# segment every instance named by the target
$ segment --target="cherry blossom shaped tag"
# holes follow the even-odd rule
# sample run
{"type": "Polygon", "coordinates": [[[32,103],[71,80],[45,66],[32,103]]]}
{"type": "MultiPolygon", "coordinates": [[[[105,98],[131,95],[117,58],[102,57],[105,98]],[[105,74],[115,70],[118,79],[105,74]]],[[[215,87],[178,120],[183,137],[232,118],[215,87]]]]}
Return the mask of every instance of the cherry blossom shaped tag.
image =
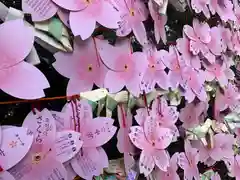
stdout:
{"type": "Polygon", "coordinates": [[[2,140],[0,148],[0,157],[1,167],[3,170],[7,170],[11,168],[21,161],[24,157],[29,151],[32,145],[33,141],[33,137],[31,133],[27,128],[19,127],[11,127],[13,128],[8,128],[3,130],[2,133],[2,140]]]}
{"type": "Polygon", "coordinates": [[[74,129],[74,118],[80,120],[81,125],[84,124],[85,121],[91,120],[93,119],[92,114],[92,108],[88,102],[87,100],[81,100],[76,102],[76,106],[73,107],[71,103],[67,103],[63,108],[61,112],[64,113],[64,119],[65,117],[64,124],[65,129],[74,129]],[[73,109],[74,107],[74,111],[73,109]]]}
{"type": "Polygon", "coordinates": [[[154,102],[153,100],[152,110],[153,116],[157,116],[156,117],[162,126],[167,127],[169,127],[174,126],[174,125],[178,119],[179,114],[176,107],[174,106],[168,106],[168,104],[165,98],[162,98],[158,97],[154,102]]]}
{"type": "Polygon", "coordinates": [[[43,21],[49,19],[54,16],[57,12],[58,8],[52,1],[53,0],[22,0],[22,8],[25,13],[27,13],[31,14],[33,22],[34,21],[43,21]]]}
{"type": "MultiPolygon", "coordinates": [[[[1,130],[2,130],[15,127],[17,126],[6,125],[2,125],[4,126],[1,126],[1,130]]],[[[2,132],[1,131],[1,133],[2,133],[2,132]]]]}
{"type": "Polygon", "coordinates": [[[0,173],[0,180],[15,180],[15,179],[8,171],[4,171],[0,173]]]}
{"type": "Polygon", "coordinates": [[[82,148],[82,149],[76,156],[76,157],[71,160],[71,164],[74,170],[79,176],[88,180],[91,180],[94,175],[97,176],[99,175],[104,167],[108,167],[108,158],[105,152],[102,148],[82,148]]]}
{"type": "Polygon", "coordinates": [[[98,118],[91,119],[87,121],[83,124],[81,126],[82,139],[84,143],[83,142],[83,147],[98,147],[108,142],[114,135],[117,129],[113,124],[114,120],[110,118],[102,117],[96,117],[98,118]]]}
{"type": "Polygon", "coordinates": [[[80,137],[81,135],[80,133],[73,131],[61,131],[56,134],[55,148],[56,154],[56,159],[62,163],[66,162],[73,158],[80,150],[83,144],[83,142],[80,137]]]}
{"type": "Polygon", "coordinates": [[[68,163],[64,163],[64,166],[67,172],[68,178],[67,180],[73,180],[77,175],[75,171],[73,169],[70,162],[66,162],[68,163]]]}
{"type": "Polygon", "coordinates": [[[69,14],[70,12],[64,9],[59,8],[58,12],[57,13],[62,22],[69,28],[70,28],[69,18],[69,14]]]}
{"type": "Polygon", "coordinates": [[[143,151],[140,156],[139,165],[140,173],[142,173],[146,176],[148,176],[152,171],[155,166],[155,164],[154,160],[152,156],[148,154],[143,151]]]}
{"type": "Polygon", "coordinates": [[[11,169],[10,168],[10,173],[18,180],[33,180],[31,179],[38,180],[67,180],[67,173],[65,168],[63,164],[58,161],[54,158],[50,156],[45,156],[44,158],[37,162],[32,158],[31,154],[30,154],[25,158],[18,164],[11,169]]]}
{"type": "Polygon", "coordinates": [[[55,121],[51,113],[51,112],[46,109],[44,109],[44,110],[40,112],[36,111],[36,115],[32,112],[29,113],[25,119],[22,126],[25,127],[27,127],[34,135],[34,144],[37,144],[42,146],[42,151],[49,151],[49,147],[50,147],[54,144],[56,133],[56,128],[55,121]]]}
{"type": "Polygon", "coordinates": [[[69,122],[67,120],[66,122],[65,114],[61,112],[53,111],[51,111],[51,113],[53,117],[55,120],[56,130],[57,132],[61,131],[68,128],[65,127],[68,125],[65,125],[69,122]]]}
{"type": "Polygon", "coordinates": [[[144,123],[144,129],[145,135],[148,141],[154,148],[159,149],[165,149],[171,142],[173,138],[173,135],[170,129],[159,126],[155,118],[151,117],[148,117],[144,123]]]}
{"type": "Polygon", "coordinates": [[[133,152],[134,148],[129,138],[128,134],[132,125],[132,114],[130,112],[126,112],[126,111],[123,105],[119,105],[118,108],[118,118],[120,126],[120,128],[117,135],[118,142],[117,143],[117,147],[119,152],[124,153],[128,153],[133,152]]]}

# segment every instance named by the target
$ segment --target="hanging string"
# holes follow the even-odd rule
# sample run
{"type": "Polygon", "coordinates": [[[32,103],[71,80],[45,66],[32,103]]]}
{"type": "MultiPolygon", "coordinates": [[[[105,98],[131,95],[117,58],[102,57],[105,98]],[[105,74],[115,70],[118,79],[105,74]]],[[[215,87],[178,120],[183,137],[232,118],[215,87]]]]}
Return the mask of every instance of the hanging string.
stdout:
{"type": "Polygon", "coordinates": [[[77,119],[77,124],[78,128],[77,129],[79,133],[80,131],[80,114],[79,113],[77,101],[81,98],[79,97],[75,97],[73,100],[73,102],[75,106],[76,115],[77,119]]]}
{"type": "Polygon", "coordinates": [[[74,131],[76,131],[76,123],[75,114],[74,105],[72,101],[70,101],[72,110],[73,117],[74,127],[74,131]]]}
{"type": "Polygon", "coordinates": [[[126,128],[126,113],[124,109],[123,104],[120,105],[120,106],[122,117],[122,122],[123,128],[126,128]]]}
{"type": "Polygon", "coordinates": [[[30,103],[44,101],[48,101],[59,100],[63,100],[65,99],[70,100],[74,97],[78,96],[79,95],[74,95],[72,96],[59,96],[46,98],[42,98],[33,100],[20,100],[10,101],[6,101],[0,102],[0,105],[17,104],[22,103],[30,103]]]}
{"type": "Polygon", "coordinates": [[[97,55],[97,58],[100,66],[100,62],[109,70],[113,71],[114,72],[125,72],[122,70],[115,70],[108,66],[102,59],[99,54],[98,50],[97,49],[97,45],[95,39],[96,38],[98,37],[93,38],[93,39],[95,51],[97,55]]]}

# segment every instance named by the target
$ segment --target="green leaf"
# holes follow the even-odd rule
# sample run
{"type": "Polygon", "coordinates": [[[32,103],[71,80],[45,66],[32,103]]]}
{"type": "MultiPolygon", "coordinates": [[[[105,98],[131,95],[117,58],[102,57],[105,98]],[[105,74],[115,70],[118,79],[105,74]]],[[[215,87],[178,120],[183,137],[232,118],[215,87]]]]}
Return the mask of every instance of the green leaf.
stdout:
{"type": "Polygon", "coordinates": [[[117,107],[117,101],[115,101],[112,97],[108,96],[107,95],[106,104],[108,109],[112,111],[117,107]]]}
{"type": "Polygon", "coordinates": [[[233,112],[224,117],[224,119],[229,125],[231,129],[233,129],[237,127],[238,129],[240,126],[240,115],[237,113],[233,112]]]}
{"type": "Polygon", "coordinates": [[[175,106],[177,106],[181,103],[182,97],[178,91],[170,91],[167,95],[168,98],[170,102],[170,105],[175,106]]]}
{"type": "Polygon", "coordinates": [[[109,176],[105,176],[104,179],[105,180],[117,180],[116,176],[112,175],[107,175],[109,176]]]}
{"type": "Polygon", "coordinates": [[[133,97],[129,99],[128,104],[128,108],[131,109],[136,105],[136,99],[133,97]]]}
{"type": "Polygon", "coordinates": [[[104,107],[106,102],[106,98],[103,98],[99,100],[98,103],[97,116],[100,116],[100,114],[104,107]]]}
{"type": "Polygon", "coordinates": [[[200,175],[201,180],[211,180],[211,178],[214,174],[214,171],[213,170],[209,170],[205,172],[205,173],[200,175]]]}
{"type": "Polygon", "coordinates": [[[97,180],[102,180],[104,179],[100,176],[95,176],[94,179],[97,180]]]}
{"type": "Polygon", "coordinates": [[[58,40],[60,40],[62,36],[63,29],[63,25],[61,21],[57,18],[52,18],[49,23],[49,25],[48,30],[50,34],[58,40]]]}

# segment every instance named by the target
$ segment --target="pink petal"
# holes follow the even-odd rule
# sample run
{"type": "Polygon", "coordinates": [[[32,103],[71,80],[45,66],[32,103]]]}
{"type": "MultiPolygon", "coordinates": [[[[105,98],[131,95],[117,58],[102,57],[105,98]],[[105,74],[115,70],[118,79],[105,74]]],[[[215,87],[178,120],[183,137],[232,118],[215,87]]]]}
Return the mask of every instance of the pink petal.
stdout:
{"type": "Polygon", "coordinates": [[[177,165],[179,153],[177,152],[173,154],[170,160],[170,166],[173,170],[177,171],[178,167],[178,165],[177,165]]]}
{"type": "Polygon", "coordinates": [[[185,90],[184,95],[185,97],[188,102],[189,103],[190,103],[195,99],[195,95],[191,89],[192,88],[188,88],[186,89],[185,90]]]}
{"type": "Polygon", "coordinates": [[[193,22],[193,28],[196,34],[203,43],[209,43],[211,40],[210,32],[210,28],[208,24],[206,23],[199,22],[197,19],[194,19],[193,22]]]}
{"type": "Polygon", "coordinates": [[[192,0],[191,3],[192,8],[193,8],[196,13],[201,13],[201,10],[207,18],[210,18],[210,13],[207,6],[208,4],[208,0],[207,1],[197,0],[192,0]]]}
{"type": "Polygon", "coordinates": [[[70,81],[70,85],[72,85],[74,89],[71,89],[75,92],[76,92],[75,88],[76,89],[80,92],[84,91],[91,90],[94,83],[98,85],[103,86],[103,81],[105,77],[106,69],[104,65],[100,62],[99,63],[100,59],[97,56],[97,51],[94,45],[94,42],[92,38],[89,39],[85,41],[79,41],[75,38],[74,45],[74,51],[72,54],[59,52],[54,55],[57,60],[54,65],[55,69],[60,73],[65,76],[71,79],[70,81]],[[82,82],[78,85],[80,86],[74,87],[72,81],[76,81],[82,82]],[[91,67],[91,70],[88,69],[91,67]]]}
{"type": "Polygon", "coordinates": [[[131,24],[125,21],[126,20],[121,20],[120,23],[119,27],[116,32],[116,35],[120,37],[124,37],[128,35],[132,32],[132,27],[128,24],[131,24]]]}
{"type": "Polygon", "coordinates": [[[97,147],[97,149],[100,155],[101,159],[102,160],[98,162],[100,167],[104,168],[108,168],[109,166],[108,156],[107,155],[105,151],[102,147],[97,147]]]}
{"type": "Polygon", "coordinates": [[[148,142],[144,134],[144,131],[142,127],[140,126],[132,126],[130,129],[130,131],[129,136],[132,142],[137,148],[142,149],[142,150],[147,148],[152,149],[148,147],[152,146],[148,143],[148,142]]]}
{"type": "Polygon", "coordinates": [[[140,85],[141,80],[141,76],[137,73],[133,74],[133,75],[131,79],[128,80],[130,81],[126,81],[126,87],[129,91],[130,93],[136,97],[140,97],[139,96],[141,92],[140,85]]]}
{"type": "Polygon", "coordinates": [[[69,17],[70,12],[64,9],[60,8],[59,7],[57,14],[63,23],[69,28],[70,28],[69,17]]]}
{"type": "Polygon", "coordinates": [[[3,171],[2,173],[1,171],[0,178],[2,180],[15,180],[14,176],[13,176],[7,171],[3,171]]]}
{"type": "Polygon", "coordinates": [[[210,64],[211,62],[211,64],[215,62],[216,58],[215,55],[212,54],[206,46],[202,46],[201,49],[201,51],[203,55],[209,62],[210,64]]]}
{"type": "Polygon", "coordinates": [[[164,149],[168,147],[171,143],[173,138],[173,134],[172,134],[170,129],[169,128],[165,128],[159,127],[157,131],[157,137],[159,137],[155,140],[157,140],[156,143],[156,148],[160,149],[164,149]]]}
{"type": "Polygon", "coordinates": [[[227,68],[224,72],[227,78],[231,80],[234,80],[235,76],[234,72],[229,68],[227,68]]]}
{"type": "Polygon", "coordinates": [[[34,32],[32,28],[25,26],[22,19],[17,19],[19,20],[14,20],[8,21],[0,25],[0,39],[1,37],[0,46],[0,50],[1,58],[0,69],[2,69],[15,65],[20,62],[23,61],[30,52],[33,46],[34,38],[34,32]]]}
{"type": "Polygon", "coordinates": [[[178,87],[180,80],[181,76],[178,72],[170,71],[169,70],[168,76],[169,82],[169,86],[174,89],[176,89],[178,87]]]}
{"type": "Polygon", "coordinates": [[[217,12],[222,20],[226,22],[229,20],[236,21],[236,17],[234,13],[232,1],[228,0],[224,0],[224,5],[222,5],[218,4],[217,12]]]}
{"type": "Polygon", "coordinates": [[[141,21],[140,23],[135,23],[133,27],[132,28],[134,34],[136,38],[141,45],[143,45],[147,44],[148,41],[147,36],[146,30],[144,25],[141,21]]]}
{"type": "Polygon", "coordinates": [[[81,35],[82,40],[85,40],[91,36],[94,31],[96,24],[96,20],[92,17],[86,14],[84,10],[76,12],[70,12],[69,20],[70,22],[70,26],[72,31],[74,35],[75,36],[81,35]]]}
{"type": "Polygon", "coordinates": [[[203,8],[202,10],[203,14],[207,17],[205,18],[210,18],[211,15],[210,14],[209,7],[208,9],[207,3],[203,8]]]}
{"type": "Polygon", "coordinates": [[[198,55],[201,49],[202,44],[201,43],[198,39],[198,41],[192,41],[191,39],[190,44],[190,50],[193,54],[194,55],[198,55]]]}
{"type": "Polygon", "coordinates": [[[191,141],[191,143],[192,147],[193,147],[199,150],[199,159],[202,163],[203,161],[205,164],[210,157],[209,149],[207,147],[203,146],[203,143],[202,142],[198,140],[193,140],[195,141],[191,141]]]}
{"type": "Polygon", "coordinates": [[[222,73],[222,75],[218,77],[217,78],[219,82],[219,83],[222,87],[227,86],[228,82],[228,80],[224,73],[222,73]]]}
{"type": "Polygon", "coordinates": [[[34,145],[40,145],[41,149],[41,153],[42,151],[44,153],[49,151],[55,141],[56,131],[55,119],[53,117],[51,113],[51,112],[46,109],[40,112],[36,111],[36,114],[34,114],[31,110],[30,112],[26,117],[23,122],[22,126],[27,128],[34,133],[34,145]],[[47,132],[45,133],[39,133],[39,131],[43,132],[47,132]],[[40,128],[39,125],[39,124],[41,124],[40,128]]]}
{"type": "Polygon", "coordinates": [[[69,1],[63,0],[51,0],[55,3],[65,9],[73,11],[78,11],[83,9],[87,7],[87,3],[82,2],[84,1],[76,0],[67,0],[69,1]]]}
{"type": "Polygon", "coordinates": [[[54,158],[47,156],[41,160],[38,164],[33,165],[32,158],[31,156],[28,156],[27,160],[26,158],[9,171],[16,179],[20,180],[24,180],[41,179],[67,179],[67,174],[66,170],[63,165],[63,164],[55,160],[54,158]]]}
{"type": "Polygon", "coordinates": [[[192,27],[188,25],[184,25],[183,30],[185,34],[186,34],[188,38],[192,40],[197,41],[197,37],[195,33],[193,28],[192,27]]]}
{"type": "Polygon", "coordinates": [[[70,163],[66,163],[65,165],[64,163],[64,166],[67,172],[67,176],[69,180],[70,180],[74,179],[77,175],[75,171],[73,169],[70,163]]]}
{"type": "Polygon", "coordinates": [[[157,43],[159,43],[160,39],[161,38],[164,44],[165,44],[167,40],[165,28],[165,24],[167,23],[167,16],[165,15],[159,15],[159,17],[156,21],[155,19],[154,26],[154,32],[155,38],[157,43]]]}
{"type": "Polygon", "coordinates": [[[122,153],[128,153],[133,152],[133,147],[128,135],[129,131],[129,128],[120,128],[117,135],[117,147],[119,152],[122,153]]]}
{"type": "Polygon", "coordinates": [[[1,150],[2,151],[4,155],[0,156],[1,166],[3,170],[7,170],[11,168],[21,161],[29,151],[33,142],[33,135],[29,133],[28,129],[27,128],[19,127],[13,127],[11,128],[3,129],[2,133],[1,150]]]}
{"type": "Polygon", "coordinates": [[[33,22],[34,21],[43,21],[49,19],[54,16],[57,12],[58,8],[51,0],[40,0],[42,1],[36,0],[26,0],[22,1],[22,8],[24,12],[31,14],[33,22]]]}
{"type": "Polygon", "coordinates": [[[117,72],[112,72],[114,71],[109,70],[106,75],[104,83],[104,85],[107,89],[108,87],[109,92],[111,93],[115,93],[120,91],[124,87],[126,83],[124,79],[120,78],[117,72]]]}
{"type": "Polygon", "coordinates": [[[135,1],[129,0],[131,1],[127,4],[131,4],[129,5],[132,6],[137,14],[136,16],[138,16],[138,18],[142,21],[143,21],[147,20],[149,13],[149,12],[144,3],[140,1],[135,1]]]}
{"type": "Polygon", "coordinates": [[[152,117],[147,117],[147,118],[144,123],[144,132],[147,139],[151,144],[154,148],[160,149],[164,149],[167,148],[172,141],[173,135],[171,132],[172,131],[168,128],[159,127],[159,126],[156,120],[152,117]]]}
{"type": "Polygon", "coordinates": [[[200,69],[201,67],[201,62],[199,58],[199,56],[193,56],[191,62],[192,67],[196,69],[200,69]]]}
{"type": "Polygon", "coordinates": [[[147,68],[148,62],[147,58],[144,53],[140,52],[134,52],[131,57],[135,64],[135,69],[137,73],[139,73],[144,72],[147,68]]]}
{"type": "Polygon", "coordinates": [[[102,1],[101,4],[102,2],[102,7],[101,12],[96,18],[97,22],[106,27],[109,28],[117,29],[118,27],[118,23],[120,20],[120,13],[115,9],[114,8],[110,3],[106,1],[102,1]]]}
{"type": "Polygon", "coordinates": [[[234,139],[235,140],[233,135],[225,134],[221,133],[214,135],[214,140],[215,146],[216,148],[220,148],[221,152],[221,156],[225,158],[230,158],[232,157],[234,153],[232,147],[234,143],[234,139]]]}
{"type": "Polygon", "coordinates": [[[187,104],[184,108],[180,110],[180,114],[179,119],[184,123],[183,126],[183,127],[187,128],[194,127],[194,126],[199,124],[199,118],[196,114],[196,108],[192,102],[191,104],[187,104]]]}
{"type": "Polygon", "coordinates": [[[155,77],[157,77],[156,81],[157,81],[158,86],[160,86],[162,88],[167,90],[169,86],[168,81],[169,83],[169,78],[168,80],[169,76],[164,72],[166,71],[162,71],[158,70],[160,71],[157,70],[155,73],[155,77]]]}
{"type": "Polygon", "coordinates": [[[81,130],[83,143],[84,141],[83,147],[96,147],[101,146],[109,141],[114,135],[117,129],[116,127],[112,125],[111,121],[113,121],[112,119],[103,117],[98,117],[91,120],[91,119],[85,123],[81,130]]]}
{"type": "MultiPolygon", "coordinates": [[[[154,146],[155,146],[155,141],[157,137],[158,139],[158,135],[156,131],[157,131],[159,127],[158,124],[157,119],[155,117],[147,116],[146,121],[145,119],[143,127],[144,129],[144,133],[146,137],[146,138],[151,145],[154,146]]],[[[161,146],[161,143],[160,144],[161,146]]]]}
{"type": "Polygon", "coordinates": [[[205,72],[204,70],[202,74],[205,80],[210,82],[214,80],[215,78],[215,77],[214,73],[210,72],[206,70],[205,72]]]}
{"type": "Polygon", "coordinates": [[[159,150],[155,151],[153,156],[155,163],[158,167],[160,169],[163,171],[167,171],[167,169],[170,165],[169,163],[170,159],[169,154],[168,155],[167,151],[163,150],[159,150]]]}
{"type": "Polygon", "coordinates": [[[199,100],[203,101],[204,103],[207,99],[207,94],[205,90],[204,86],[201,86],[197,89],[193,90],[194,94],[195,93],[199,100]]]}
{"type": "Polygon", "coordinates": [[[136,114],[137,113],[134,117],[138,124],[138,125],[142,126],[147,116],[147,109],[145,108],[140,108],[136,110],[136,114]]]}
{"type": "Polygon", "coordinates": [[[100,65],[98,74],[97,72],[94,80],[95,85],[96,85],[100,88],[104,88],[104,83],[106,75],[108,71],[108,69],[102,62],[101,60],[99,63],[100,65]]]}
{"type": "Polygon", "coordinates": [[[169,51],[164,50],[160,50],[159,52],[158,50],[158,54],[157,57],[161,60],[164,65],[170,69],[172,69],[171,65],[171,61],[173,61],[173,57],[172,59],[171,57],[168,52],[169,51]]]}
{"type": "MultiPolygon", "coordinates": [[[[124,153],[124,158],[123,156],[124,162],[125,172],[129,173],[128,174],[132,172],[132,166],[135,162],[135,161],[132,155],[128,153],[124,153]]],[[[134,171],[133,173],[135,174],[134,171]]]]}
{"type": "Polygon", "coordinates": [[[78,80],[74,79],[70,79],[69,83],[68,84],[67,91],[67,95],[70,96],[80,94],[82,92],[84,92],[92,90],[93,86],[93,82],[77,79],[78,80]]]}
{"type": "Polygon", "coordinates": [[[95,40],[97,45],[97,49],[99,53],[104,64],[108,67],[113,70],[123,70],[122,68],[116,69],[116,66],[124,66],[126,61],[119,61],[117,60],[122,57],[119,57],[125,55],[130,55],[131,53],[131,45],[129,40],[125,40],[119,41],[115,44],[115,46],[110,45],[107,40],[101,40],[96,38],[95,40]],[[117,65],[115,64],[118,63],[117,65]]]}
{"type": "Polygon", "coordinates": [[[76,77],[77,75],[77,70],[79,63],[79,61],[75,59],[79,58],[79,55],[75,54],[75,51],[80,50],[77,46],[74,46],[75,50],[73,54],[71,53],[57,52],[59,53],[54,54],[56,61],[53,65],[56,70],[63,76],[67,77],[68,78],[76,77]]]}
{"type": "Polygon", "coordinates": [[[142,92],[145,91],[145,93],[148,93],[154,90],[156,83],[155,77],[155,73],[151,71],[153,70],[149,69],[147,70],[145,71],[147,72],[145,72],[141,81],[138,85],[139,87],[140,85],[140,89],[142,92]]]}
{"type": "Polygon", "coordinates": [[[216,0],[212,0],[210,1],[209,2],[209,9],[213,15],[217,12],[216,11],[218,5],[218,1],[216,0]]]}
{"type": "Polygon", "coordinates": [[[100,158],[102,158],[99,152],[96,148],[83,148],[82,151],[77,154],[76,157],[71,160],[71,164],[75,172],[81,177],[86,179],[93,178],[91,177],[95,175],[97,176],[100,174],[103,167],[100,166],[102,159],[100,158]]]}
{"type": "Polygon", "coordinates": [[[184,170],[189,168],[189,163],[187,158],[185,154],[186,153],[181,152],[180,154],[179,152],[178,160],[178,164],[180,167],[181,168],[184,170]]]}
{"type": "Polygon", "coordinates": [[[142,151],[142,154],[141,152],[139,163],[140,173],[143,173],[145,176],[146,177],[151,173],[155,165],[155,163],[153,157],[150,155],[146,153],[148,152],[142,151]]]}
{"type": "Polygon", "coordinates": [[[68,161],[74,157],[80,150],[83,144],[83,142],[81,139],[81,134],[75,131],[65,130],[66,131],[57,132],[56,134],[56,138],[54,146],[54,151],[56,151],[56,158],[59,162],[64,163],[68,161]],[[67,147],[64,145],[68,144],[68,146],[67,147]]]}
{"type": "Polygon", "coordinates": [[[221,55],[221,54],[224,50],[222,37],[220,36],[222,36],[221,33],[220,28],[216,27],[212,27],[214,28],[211,28],[211,40],[208,44],[207,46],[208,46],[211,52],[215,55],[221,55]]]}
{"type": "Polygon", "coordinates": [[[1,79],[0,88],[5,92],[15,97],[25,99],[37,99],[45,96],[44,95],[43,89],[49,88],[49,84],[45,76],[35,67],[27,63],[23,62],[22,62],[17,65],[12,67],[11,68],[0,71],[0,75],[1,79]]]}

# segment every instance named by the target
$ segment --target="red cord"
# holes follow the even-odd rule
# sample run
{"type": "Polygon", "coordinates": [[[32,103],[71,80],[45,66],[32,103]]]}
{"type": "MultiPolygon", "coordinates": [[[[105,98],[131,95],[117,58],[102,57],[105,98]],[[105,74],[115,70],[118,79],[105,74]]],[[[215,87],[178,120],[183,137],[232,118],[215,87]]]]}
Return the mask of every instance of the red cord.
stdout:
{"type": "Polygon", "coordinates": [[[122,116],[122,120],[123,128],[126,128],[126,114],[122,104],[120,106],[122,116]]]}

